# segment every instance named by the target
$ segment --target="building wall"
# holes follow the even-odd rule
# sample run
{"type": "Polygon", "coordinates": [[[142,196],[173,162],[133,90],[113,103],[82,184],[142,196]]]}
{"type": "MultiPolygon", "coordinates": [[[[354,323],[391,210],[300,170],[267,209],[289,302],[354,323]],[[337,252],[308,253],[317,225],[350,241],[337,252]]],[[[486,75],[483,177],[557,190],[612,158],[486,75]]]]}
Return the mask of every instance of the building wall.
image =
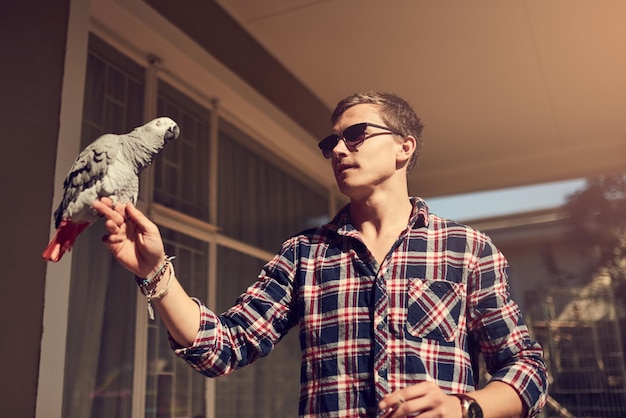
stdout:
{"type": "Polygon", "coordinates": [[[2,122],[2,141],[4,150],[0,155],[0,169],[2,205],[0,210],[3,238],[1,246],[3,279],[0,294],[0,368],[2,375],[0,382],[0,411],[15,417],[31,417],[35,415],[44,298],[46,265],[40,257],[49,237],[54,174],[59,126],[67,28],[70,0],[55,1],[31,0],[32,1],[3,3],[0,27],[0,48],[2,52],[0,113],[2,122]]]}

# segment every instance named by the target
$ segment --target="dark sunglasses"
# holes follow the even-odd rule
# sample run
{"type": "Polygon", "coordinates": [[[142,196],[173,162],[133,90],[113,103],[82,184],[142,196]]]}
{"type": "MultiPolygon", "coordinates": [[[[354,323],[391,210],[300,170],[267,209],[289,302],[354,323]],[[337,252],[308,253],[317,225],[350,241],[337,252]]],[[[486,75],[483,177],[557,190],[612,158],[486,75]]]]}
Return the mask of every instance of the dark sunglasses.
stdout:
{"type": "Polygon", "coordinates": [[[388,127],[366,122],[361,122],[347,127],[344,131],[339,134],[331,134],[318,143],[324,157],[328,159],[332,158],[332,153],[339,140],[343,140],[348,149],[353,150],[360,146],[366,139],[374,136],[390,134],[402,135],[402,134],[388,127]],[[382,129],[388,132],[383,132],[368,134],[366,134],[367,127],[372,127],[382,129]]]}

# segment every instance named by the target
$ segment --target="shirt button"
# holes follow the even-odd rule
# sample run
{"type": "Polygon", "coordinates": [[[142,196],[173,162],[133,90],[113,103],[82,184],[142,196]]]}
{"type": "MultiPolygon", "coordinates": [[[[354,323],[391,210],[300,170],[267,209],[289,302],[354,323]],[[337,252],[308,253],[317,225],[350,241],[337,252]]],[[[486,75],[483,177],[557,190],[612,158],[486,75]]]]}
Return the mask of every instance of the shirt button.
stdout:
{"type": "Polygon", "coordinates": [[[376,318],[375,316],[374,322],[376,323],[376,327],[378,330],[382,330],[385,326],[385,321],[383,317],[377,316],[376,318]]]}

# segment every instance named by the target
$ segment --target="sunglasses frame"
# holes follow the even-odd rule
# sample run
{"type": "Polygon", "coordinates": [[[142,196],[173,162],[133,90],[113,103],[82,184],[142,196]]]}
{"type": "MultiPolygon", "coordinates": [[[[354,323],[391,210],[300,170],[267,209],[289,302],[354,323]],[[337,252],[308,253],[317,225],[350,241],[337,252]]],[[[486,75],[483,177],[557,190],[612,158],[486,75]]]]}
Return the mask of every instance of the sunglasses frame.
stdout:
{"type": "Polygon", "coordinates": [[[386,126],[376,124],[367,122],[360,122],[347,127],[339,134],[331,134],[318,143],[318,147],[321,149],[323,156],[327,159],[332,158],[332,151],[341,139],[342,139],[349,150],[354,150],[364,143],[366,139],[370,138],[374,136],[389,134],[401,135],[403,134],[386,126]],[[363,129],[355,139],[350,139],[345,136],[347,131],[356,129],[354,128],[359,127],[363,129]],[[372,127],[384,130],[388,132],[383,132],[368,134],[366,134],[367,127],[372,127]]]}

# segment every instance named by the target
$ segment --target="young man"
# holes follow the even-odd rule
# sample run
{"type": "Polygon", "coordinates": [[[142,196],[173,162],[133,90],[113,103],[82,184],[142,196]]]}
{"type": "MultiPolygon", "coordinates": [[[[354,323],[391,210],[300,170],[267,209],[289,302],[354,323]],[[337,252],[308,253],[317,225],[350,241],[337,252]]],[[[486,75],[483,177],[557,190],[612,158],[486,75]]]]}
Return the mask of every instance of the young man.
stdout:
{"type": "Polygon", "coordinates": [[[158,228],[133,206],[111,208],[108,200],[96,202],[93,206],[106,217],[109,234],[103,240],[122,265],[140,277],[158,277],[142,284],[142,290],[156,299],[152,300],[174,341],[176,353],[207,377],[227,374],[269,353],[275,344],[293,327],[299,327],[302,355],[302,386],[299,413],[301,417],[464,417],[515,417],[536,415],[545,402],[547,382],[541,347],[531,340],[517,305],[509,299],[506,259],[483,233],[430,214],[424,200],[408,196],[407,176],[420,152],[423,126],[407,102],[393,94],[372,92],[350,95],[339,103],[332,116],[332,134],[318,144],[330,162],[339,188],[351,201],[327,224],[292,237],[284,243],[280,252],[263,268],[257,282],[242,295],[237,306],[219,316],[185,294],[167,262],[158,228]],[[472,342],[479,344],[492,379],[483,389],[474,389],[477,378],[472,371],[472,342]]]}

